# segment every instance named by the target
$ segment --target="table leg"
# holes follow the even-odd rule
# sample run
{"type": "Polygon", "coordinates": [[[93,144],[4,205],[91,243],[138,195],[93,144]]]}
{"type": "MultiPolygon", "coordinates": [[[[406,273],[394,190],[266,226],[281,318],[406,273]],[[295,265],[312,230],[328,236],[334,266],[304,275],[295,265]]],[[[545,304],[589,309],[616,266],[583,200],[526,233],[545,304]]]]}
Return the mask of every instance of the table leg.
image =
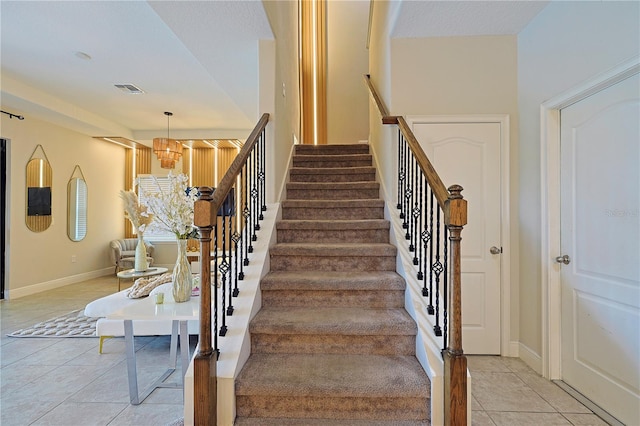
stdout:
{"type": "Polygon", "coordinates": [[[183,388],[184,378],[189,361],[189,354],[187,321],[172,320],[172,332],[170,346],[170,368],[141,394],[138,392],[137,373],[136,358],[132,320],[124,320],[125,341],[130,401],[132,405],[139,405],[157,388],[161,387],[166,388],[183,388]],[[180,337],[180,344],[182,367],[182,383],[163,383],[175,370],[177,362],[177,355],[178,337],[180,337]]]}
{"type": "Polygon", "coordinates": [[[188,322],[185,320],[180,320],[180,349],[182,369],[182,381],[184,385],[184,379],[190,360],[189,338],[188,329],[188,322]]]}
{"type": "Polygon", "coordinates": [[[131,404],[136,405],[140,404],[137,380],[137,375],[136,358],[134,341],[132,320],[124,320],[125,344],[126,350],[129,392],[131,404]]]}

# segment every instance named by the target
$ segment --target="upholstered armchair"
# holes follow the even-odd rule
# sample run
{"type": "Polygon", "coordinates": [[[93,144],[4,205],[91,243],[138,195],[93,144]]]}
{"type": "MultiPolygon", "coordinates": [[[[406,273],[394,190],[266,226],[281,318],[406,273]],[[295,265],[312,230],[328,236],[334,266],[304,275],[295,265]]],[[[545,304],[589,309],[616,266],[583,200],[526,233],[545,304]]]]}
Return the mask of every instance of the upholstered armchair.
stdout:
{"type": "MultiPolygon", "coordinates": [[[[111,262],[115,265],[115,273],[123,269],[130,269],[134,267],[135,259],[135,251],[137,244],[137,238],[128,238],[124,239],[112,240],[110,243],[111,262]]],[[[149,262],[149,266],[153,264],[153,259],[154,247],[150,242],[145,241],[147,252],[147,258],[149,262]]]]}

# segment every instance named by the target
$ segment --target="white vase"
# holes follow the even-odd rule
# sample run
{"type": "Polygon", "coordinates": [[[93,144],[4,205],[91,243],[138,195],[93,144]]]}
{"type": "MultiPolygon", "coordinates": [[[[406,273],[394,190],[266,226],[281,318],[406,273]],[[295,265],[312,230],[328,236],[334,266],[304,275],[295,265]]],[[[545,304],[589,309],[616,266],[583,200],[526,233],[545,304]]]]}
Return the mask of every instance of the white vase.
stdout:
{"type": "Polygon", "coordinates": [[[177,241],[178,253],[176,263],[174,267],[172,277],[173,281],[172,292],[174,300],[179,303],[189,301],[192,293],[192,274],[190,264],[187,255],[187,239],[180,239],[177,241]]]}
{"type": "Polygon", "coordinates": [[[134,268],[136,272],[140,272],[145,271],[149,268],[149,263],[148,263],[146,246],[143,239],[143,235],[140,233],[138,233],[138,240],[135,252],[134,268]]]}

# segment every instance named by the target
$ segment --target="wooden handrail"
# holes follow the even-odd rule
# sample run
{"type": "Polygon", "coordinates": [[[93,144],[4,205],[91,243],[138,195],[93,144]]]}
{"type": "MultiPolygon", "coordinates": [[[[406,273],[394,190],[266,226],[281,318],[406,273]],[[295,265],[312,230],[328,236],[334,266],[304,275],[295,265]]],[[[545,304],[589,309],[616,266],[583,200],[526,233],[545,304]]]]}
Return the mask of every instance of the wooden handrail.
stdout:
{"type": "Polygon", "coordinates": [[[194,224],[200,231],[201,272],[200,299],[200,337],[194,360],[194,425],[215,425],[217,421],[217,377],[216,364],[218,355],[212,346],[211,301],[211,235],[217,222],[217,213],[234,185],[239,174],[257,143],[269,120],[269,114],[264,113],[258,122],[215,190],[209,187],[199,187],[200,195],[194,206],[194,224]]]}
{"type": "Polygon", "coordinates": [[[467,222],[467,202],[461,194],[463,188],[458,185],[452,185],[447,189],[410,128],[403,117],[390,115],[384,103],[372,83],[369,75],[365,75],[365,82],[382,118],[382,124],[396,124],[415,159],[444,214],[445,223],[449,231],[449,237],[451,257],[450,262],[451,267],[449,285],[451,298],[449,316],[450,334],[447,346],[443,351],[444,367],[444,382],[445,398],[444,417],[446,425],[467,425],[467,383],[466,379],[467,361],[462,348],[461,273],[461,233],[467,222]]]}

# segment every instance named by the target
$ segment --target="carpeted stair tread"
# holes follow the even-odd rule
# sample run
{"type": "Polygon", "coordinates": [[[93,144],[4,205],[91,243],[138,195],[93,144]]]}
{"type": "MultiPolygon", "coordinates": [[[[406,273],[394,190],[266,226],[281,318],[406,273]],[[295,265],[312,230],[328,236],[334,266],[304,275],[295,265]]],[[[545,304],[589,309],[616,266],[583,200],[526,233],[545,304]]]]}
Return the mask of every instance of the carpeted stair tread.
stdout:
{"type": "Polygon", "coordinates": [[[327,290],[404,290],[406,285],[404,279],[394,271],[380,271],[374,272],[356,271],[272,271],[263,278],[260,285],[263,291],[274,290],[312,290],[316,291],[327,290]]]}
{"type": "Polygon", "coordinates": [[[279,243],[271,247],[270,252],[271,256],[315,256],[338,257],[351,256],[349,257],[360,256],[373,257],[382,256],[396,256],[397,250],[394,245],[386,243],[372,243],[368,244],[358,243],[324,243],[320,244],[308,243],[279,243]]]}
{"type": "Polygon", "coordinates": [[[336,167],[318,168],[298,167],[294,167],[290,169],[290,175],[302,174],[325,175],[342,174],[353,175],[369,173],[375,173],[375,167],[371,166],[355,166],[353,167],[336,167]]]}
{"type": "Polygon", "coordinates": [[[307,230],[311,229],[318,230],[334,230],[357,229],[363,230],[372,229],[390,229],[390,224],[388,220],[380,219],[343,220],[285,220],[279,221],[276,225],[277,229],[302,229],[307,230]]]}
{"type": "Polygon", "coordinates": [[[348,422],[343,419],[324,419],[302,418],[266,418],[244,417],[238,417],[233,425],[238,426],[422,426],[429,425],[430,421],[408,420],[374,420],[348,419],[348,422]]]}
{"type": "MultiPolygon", "coordinates": [[[[296,162],[310,163],[317,162],[321,163],[328,162],[359,161],[372,161],[372,154],[365,154],[357,153],[355,154],[314,154],[310,155],[300,154],[293,154],[293,167],[297,167],[296,162]]],[[[364,167],[363,165],[358,167],[364,167]]]]}
{"type": "Polygon", "coordinates": [[[282,220],[295,219],[384,219],[384,201],[378,198],[337,200],[318,199],[284,200],[282,203],[282,220]]]}
{"type": "Polygon", "coordinates": [[[361,208],[384,208],[384,200],[380,199],[368,199],[346,200],[333,200],[327,199],[305,200],[293,200],[289,199],[287,200],[283,200],[281,205],[283,209],[290,208],[321,208],[325,209],[344,208],[350,208],[354,209],[361,208]]]}
{"type": "Polygon", "coordinates": [[[337,154],[352,153],[369,153],[369,144],[328,144],[326,145],[296,145],[295,149],[295,153],[298,154],[315,155],[313,154],[328,155],[333,153],[337,154]]]}
{"type": "Polygon", "coordinates": [[[415,356],[397,356],[333,354],[252,354],[236,380],[236,395],[264,395],[286,397],[312,396],[321,397],[352,397],[415,398],[417,394],[425,398],[429,398],[429,380],[415,356]]]}
{"type": "Polygon", "coordinates": [[[379,183],[368,181],[362,182],[291,182],[287,183],[287,190],[342,190],[365,189],[379,189],[379,183]]]}
{"type": "Polygon", "coordinates": [[[263,307],[251,322],[250,333],[277,334],[324,334],[353,335],[415,335],[417,331],[416,324],[404,309],[374,309],[321,307],[317,308],[297,307],[275,308],[263,307]]]}

